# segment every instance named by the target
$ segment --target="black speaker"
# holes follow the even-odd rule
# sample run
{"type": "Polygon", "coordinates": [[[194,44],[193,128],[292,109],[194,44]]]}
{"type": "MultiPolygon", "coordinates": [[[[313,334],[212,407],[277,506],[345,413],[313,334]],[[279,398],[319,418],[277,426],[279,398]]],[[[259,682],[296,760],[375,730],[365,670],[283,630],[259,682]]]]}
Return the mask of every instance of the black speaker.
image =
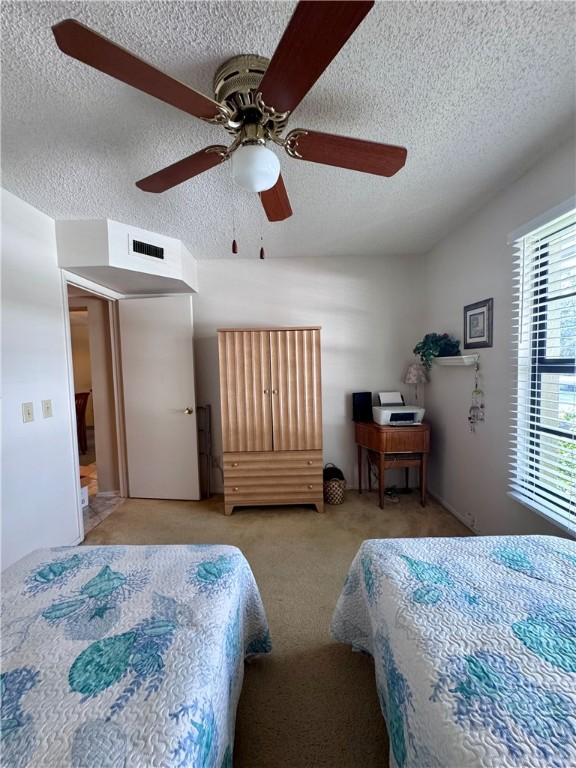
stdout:
{"type": "Polygon", "coordinates": [[[353,414],[353,421],[358,422],[372,422],[373,418],[372,413],[372,392],[358,392],[352,394],[353,414]]]}

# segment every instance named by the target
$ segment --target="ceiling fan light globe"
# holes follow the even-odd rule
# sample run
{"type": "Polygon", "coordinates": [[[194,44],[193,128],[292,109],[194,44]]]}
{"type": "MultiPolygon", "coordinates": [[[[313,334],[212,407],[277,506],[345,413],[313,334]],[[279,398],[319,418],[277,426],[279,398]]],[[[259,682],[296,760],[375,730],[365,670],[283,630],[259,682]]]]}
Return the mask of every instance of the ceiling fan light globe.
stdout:
{"type": "Polygon", "coordinates": [[[238,185],[252,192],[261,192],[270,189],[277,183],[280,173],[280,161],[275,153],[262,144],[240,146],[231,156],[233,179],[238,185]]]}

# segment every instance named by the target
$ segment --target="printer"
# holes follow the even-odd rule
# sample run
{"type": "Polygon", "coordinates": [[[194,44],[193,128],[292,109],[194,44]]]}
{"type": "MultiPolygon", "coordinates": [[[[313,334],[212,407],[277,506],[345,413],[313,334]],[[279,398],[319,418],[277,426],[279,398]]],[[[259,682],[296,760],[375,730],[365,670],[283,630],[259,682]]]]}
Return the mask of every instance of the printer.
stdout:
{"type": "Polygon", "coordinates": [[[373,406],[372,410],[374,422],[380,425],[387,426],[408,426],[422,423],[424,417],[425,409],[417,406],[410,405],[406,405],[403,397],[400,392],[379,392],[378,395],[379,406],[373,406]]]}

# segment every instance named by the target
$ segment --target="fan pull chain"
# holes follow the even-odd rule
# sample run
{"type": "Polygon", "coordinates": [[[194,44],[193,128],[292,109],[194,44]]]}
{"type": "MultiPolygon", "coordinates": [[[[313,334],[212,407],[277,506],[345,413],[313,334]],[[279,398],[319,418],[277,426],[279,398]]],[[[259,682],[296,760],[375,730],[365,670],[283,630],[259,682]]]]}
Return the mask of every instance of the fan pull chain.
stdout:
{"type": "Polygon", "coordinates": [[[262,206],[260,206],[260,217],[259,215],[260,223],[260,239],[261,245],[259,255],[260,260],[265,260],[265,251],[263,245],[263,222],[264,218],[262,206]]]}
{"type": "MultiPolygon", "coordinates": [[[[238,254],[238,247],[236,237],[235,209],[234,191],[234,183],[231,175],[232,188],[231,191],[232,219],[233,231],[232,252],[234,255],[238,254]]],[[[231,162],[230,165],[231,168],[231,162]]]]}

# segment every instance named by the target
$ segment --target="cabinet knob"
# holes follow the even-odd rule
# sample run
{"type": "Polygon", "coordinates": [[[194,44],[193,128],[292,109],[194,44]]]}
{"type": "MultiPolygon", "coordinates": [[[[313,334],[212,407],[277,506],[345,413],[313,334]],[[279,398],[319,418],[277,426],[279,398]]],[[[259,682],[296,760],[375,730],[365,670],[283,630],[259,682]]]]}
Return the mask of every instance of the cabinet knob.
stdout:
{"type": "Polygon", "coordinates": [[[233,491],[236,492],[239,490],[238,487],[233,487],[233,491]]]}
{"type": "Polygon", "coordinates": [[[312,460],[308,460],[307,463],[308,465],[312,465],[313,463],[313,461],[312,460]]]}
{"type": "Polygon", "coordinates": [[[232,465],[234,467],[238,467],[238,462],[233,462],[232,465]]]}
{"type": "Polygon", "coordinates": [[[277,389],[273,389],[272,392],[273,395],[277,395],[278,394],[278,390],[277,389]]]}
{"type": "Polygon", "coordinates": [[[264,389],[263,392],[266,395],[270,394],[269,393],[269,389],[264,389]]]}
{"type": "Polygon", "coordinates": [[[313,489],[313,485],[312,484],[308,484],[308,489],[311,489],[309,490],[313,489]]]}

